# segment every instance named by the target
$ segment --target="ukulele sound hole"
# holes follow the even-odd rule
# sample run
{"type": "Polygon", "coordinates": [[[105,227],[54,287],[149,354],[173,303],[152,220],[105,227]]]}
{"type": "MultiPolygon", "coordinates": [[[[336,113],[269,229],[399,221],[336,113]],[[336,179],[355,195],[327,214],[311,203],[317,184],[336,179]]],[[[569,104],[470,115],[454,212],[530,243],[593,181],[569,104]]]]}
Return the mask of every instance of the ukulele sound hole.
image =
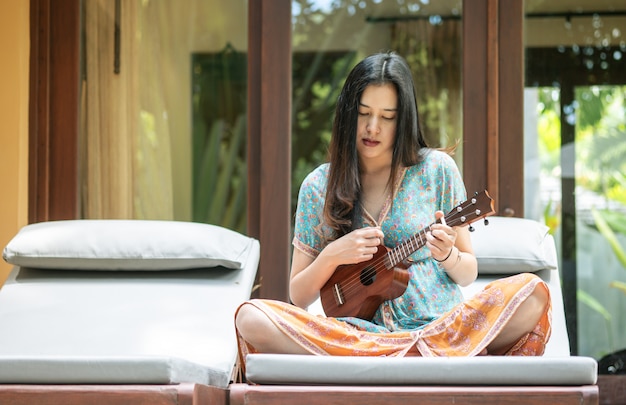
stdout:
{"type": "Polygon", "coordinates": [[[361,271],[360,276],[360,280],[362,284],[368,286],[375,282],[376,276],[376,272],[373,268],[368,266],[361,271]]]}

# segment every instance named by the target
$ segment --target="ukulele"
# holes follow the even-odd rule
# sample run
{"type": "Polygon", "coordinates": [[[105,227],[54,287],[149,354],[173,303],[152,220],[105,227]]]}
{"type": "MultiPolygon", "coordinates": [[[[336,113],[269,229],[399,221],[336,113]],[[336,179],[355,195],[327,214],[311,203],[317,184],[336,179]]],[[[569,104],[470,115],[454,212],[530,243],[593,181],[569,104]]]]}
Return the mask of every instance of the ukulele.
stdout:
{"type": "MultiPolygon", "coordinates": [[[[372,318],[380,304],[387,300],[395,299],[404,293],[407,287],[409,280],[408,268],[409,264],[405,262],[406,258],[425,245],[426,241],[425,234],[429,232],[433,223],[394,248],[390,249],[381,244],[371,260],[355,264],[338,266],[333,274],[320,291],[320,298],[325,314],[332,317],[356,317],[368,320],[372,318]]],[[[438,219],[434,223],[445,223],[451,227],[467,225],[495,213],[493,206],[493,200],[485,190],[451,210],[442,220],[438,219]]]]}

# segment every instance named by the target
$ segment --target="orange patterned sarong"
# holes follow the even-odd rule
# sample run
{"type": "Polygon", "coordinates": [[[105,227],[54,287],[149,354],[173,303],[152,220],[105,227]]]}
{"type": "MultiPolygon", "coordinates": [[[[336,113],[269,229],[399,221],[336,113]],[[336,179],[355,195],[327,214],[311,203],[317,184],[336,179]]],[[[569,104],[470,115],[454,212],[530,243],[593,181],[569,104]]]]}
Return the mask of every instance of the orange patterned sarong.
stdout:
{"type": "MultiPolygon", "coordinates": [[[[329,317],[314,315],[296,306],[281,301],[254,299],[241,305],[253,305],[265,313],[278,328],[295,342],[314,355],[356,356],[404,356],[408,355],[429,356],[474,356],[480,354],[500,332],[513,315],[522,302],[531,295],[535,288],[545,288],[549,294],[548,286],[536,275],[524,273],[491,282],[481,291],[457,306],[436,320],[417,330],[382,333],[363,331],[348,323],[329,317]]],[[[549,304],[535,329],[521,338],[506,354],[535,356],[542,355],[551,333],[551,308],[549,304]]],[[[256,353],[255,349],[238,334],[240,361],[243,361],[248,353],[256,353]]]]}

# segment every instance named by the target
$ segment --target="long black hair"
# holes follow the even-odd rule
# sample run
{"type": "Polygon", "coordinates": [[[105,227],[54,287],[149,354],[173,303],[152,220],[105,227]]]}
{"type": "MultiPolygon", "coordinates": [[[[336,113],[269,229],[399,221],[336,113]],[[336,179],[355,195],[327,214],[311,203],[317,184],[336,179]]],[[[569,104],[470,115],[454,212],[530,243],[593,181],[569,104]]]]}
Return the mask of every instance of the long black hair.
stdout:
{"type": "Polygon", "coordinates": [[[394,194],[395,181],[399,167],[407,167],[417,164],[422,158],[422,149],[427,147],[420,125],[414,84],[410,67],[404,58],[392,51],[370,55],[357,64],[348,75],[337,101],[329,150],[330,167],[324,212],[325,221],[333,231],[334,235],[330,236],[330,241],[346,234],[358,226],[362,212],[360,201],[361,187],[359,162],[356,145],[356,139],[359,104],[363,93],[367,86],[391,83],[396,87],[398,97],[396,135],[394,140],[391,173],[389,183],[394,194]]]}

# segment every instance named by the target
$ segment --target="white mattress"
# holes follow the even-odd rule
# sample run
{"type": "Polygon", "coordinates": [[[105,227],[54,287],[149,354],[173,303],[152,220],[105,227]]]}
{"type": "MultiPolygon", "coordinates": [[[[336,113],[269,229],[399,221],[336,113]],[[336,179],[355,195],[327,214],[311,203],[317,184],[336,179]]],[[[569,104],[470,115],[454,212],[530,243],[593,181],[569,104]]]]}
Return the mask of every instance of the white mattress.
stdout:
{"type": "Polygon", "coordinates": [[[243,270],[235,270],[220,268],[150,272],[115,272],[63,270],[39,270],[16,267],[0,291],[0,383],[76,384],[105,383],[149,383],[160,384],[190,382],[226,387],[230,381],[237,355],[237,346],[234,327],[234,312],[239,304],[250,297],[259,261],[259,243],[253,241],[243,270]]]}
{"type": "Polygon", "coordinates": [[[595,360],[587,357],[531,357],[511,356],[447,357],[407,357],[403,358],[373,357],[323,356],[262,354],[247,355],[246,376],[249,382],[258,384],[339,385],[440,385],[539,386],[584,385],[595,384],[597,377],[597,366],[595,360]]]}

